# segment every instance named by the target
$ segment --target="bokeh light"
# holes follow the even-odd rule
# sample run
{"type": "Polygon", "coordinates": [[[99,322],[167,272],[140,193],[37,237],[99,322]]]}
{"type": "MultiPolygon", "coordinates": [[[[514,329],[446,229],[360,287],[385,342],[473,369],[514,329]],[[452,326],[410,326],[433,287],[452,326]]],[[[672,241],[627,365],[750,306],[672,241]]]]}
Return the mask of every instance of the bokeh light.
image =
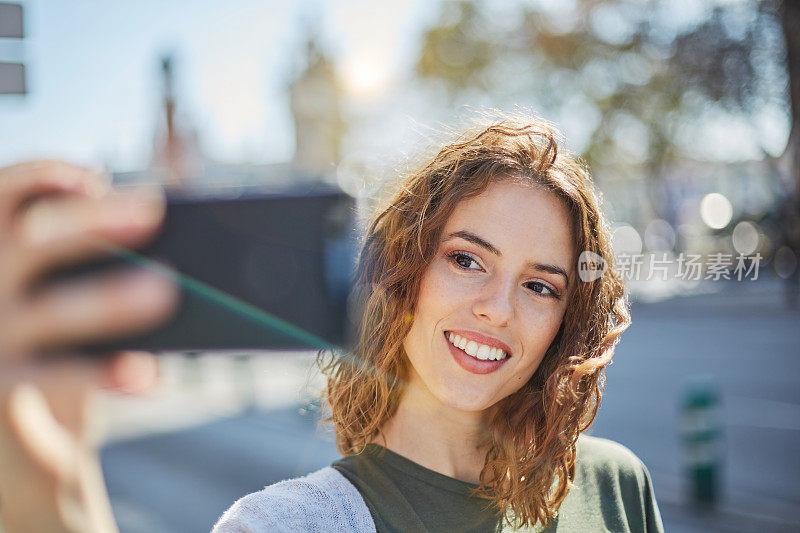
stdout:
{"type": "Polygon", "coordinates": [[[774,259],[774,269],[776,274],[783,279],[787,279],[792,276],[797,267],[798,260],[796,254],[786,245],[782,246],[776,251],[774,259]]]}
{"type": "Polygon", "coordinates": [[[612,238],[612,244],[615,254],[640,254],[642,251],[642,240],[637,230],[629,225],[621,225],[614,230],[612,238]]]}
{"type": "Polygon", "coordinates": [[[700,212],[703,222],[712,229],[719,229],[723,228],[729,224],[733,215],[733,209],[731,204],[727,197],[720,193],[711,193],[704,196],[700,205],[700,212]]]}
{"type": "Polygon", "coordinates": [[[672,250],[675,245],[676,236],[675,231],[668,222],[662,219],[653,219],[647,226],[644,233],[644,242],[647,249],[651,251],[667,251],[672,250]]]}
{"type": "Polygon", "coordinates": [[[732,235],[732,242],[734,247],[737,252],[743,255],[748,255],[752,254],[758,249],[760,237],[760,232],[758,228],[754,223],[747,221],[742,221],[737,224],[734,229],[732,235]]]}

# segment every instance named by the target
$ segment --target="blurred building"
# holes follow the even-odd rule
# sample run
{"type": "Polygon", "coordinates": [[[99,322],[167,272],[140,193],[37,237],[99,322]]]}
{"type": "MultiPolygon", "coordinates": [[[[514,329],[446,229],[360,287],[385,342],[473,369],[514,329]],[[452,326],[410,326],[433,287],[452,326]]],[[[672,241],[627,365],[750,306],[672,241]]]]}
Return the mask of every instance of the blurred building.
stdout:
{"type": "Polygon", "coordinates": [[[139,171],[113,173],[114,182],[119,185],[156,182],[170,188],[196,188],[225,185],[282,187],[326,181],[334,175],[340,158],[340,148],[345,126],[340,110],[341,94],[334,64],[323,52],[312,36],[307,42],[301,68],[289,87],[291,110],[295,128],[296,148],[292,161],[264,164],[244,164],[214,160],[203,153],[200,133],[192,126],[189,118],[181,114],[180,96],[175,92],[173,60],[170,56],[162,59],[162,93],[159,124],[155,133],[152,156],[147,168],[139,171]]]}
{"type": "Polygon", "coordinates": [[[341,112],[342,91],[338,83],[334,64],[322,52],[316,39],[310,38],[307,43],[305,57],[306,67],[290,86],[291,110],[295,125],[296,148],[292,164],[295,175],[310,177],[328,174],[334,171],[341,157],[341,143],[344,131],[344,123],[341,112]]]}
{"type": "Polygon", "coordinates": [[[205,175],[204,159],[199,146],[197,131],[184,121],[180,121],[176,112],[176,97],[174,89],[174,75],[172,67],[173,61],[172,57],[168,56],[162,59],[162,117],[154,138],[153,152],[148,171],[155,179],[169,187],[177,187],[188,184],[193,180],[201,179],[205,175]]]}

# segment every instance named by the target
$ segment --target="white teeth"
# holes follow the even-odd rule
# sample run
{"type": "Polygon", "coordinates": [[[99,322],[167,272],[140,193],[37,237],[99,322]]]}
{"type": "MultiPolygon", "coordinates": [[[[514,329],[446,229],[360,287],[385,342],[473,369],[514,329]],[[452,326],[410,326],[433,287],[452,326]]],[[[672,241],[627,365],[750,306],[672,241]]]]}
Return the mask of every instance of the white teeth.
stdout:
{"type": "Polygon", "coordinates": [[[478,348],[478,344],[474,341],[468,341],[468,342],[464,350],[468,355],[475,357],[477,354],[478,348]]]}
{"type": "Polygon", "coordinates": [[[501,360],[508,356],[502,349],[480,344],[474,341],[470,341],[467,339],[451,332],[449,332],[447,336],[450,342],[454,345],[463,350],[469,355],[481,360],[501,360]]]}
{"type": "Polygon", "coordinates": [[[489,355],[491,351],[491,347],[485,345],[481,345],[478,349],[476,356],[479,359],[483,360],[487,360],[489,355]]]}

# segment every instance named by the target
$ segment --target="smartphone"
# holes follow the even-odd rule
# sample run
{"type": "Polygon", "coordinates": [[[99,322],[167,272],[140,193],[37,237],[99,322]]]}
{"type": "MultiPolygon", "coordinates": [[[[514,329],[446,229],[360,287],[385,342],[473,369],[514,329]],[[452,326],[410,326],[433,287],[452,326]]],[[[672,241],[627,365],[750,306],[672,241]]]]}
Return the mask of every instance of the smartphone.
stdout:
{"type": "Polygon", "coordinates": [[[256,189],[219,189],[211,193],[168,193],[165,221],[157,237],[141,250],[112,250],[110,258],[55,273],[48,281],[95,274],[102,270],[129,264],[155,269],[173,278],[180,288],[180,305],[169,321],[140,335],[80,347],[81,351],[96,354],[120,350],[179,351],[286,349],[316,349],[348,346],[354,332],[354,325],[348,314],[348,300],[352,287],[358,241],[354,199],[336,188],[321,185],[310,188],[272,192],[256,189]]]}

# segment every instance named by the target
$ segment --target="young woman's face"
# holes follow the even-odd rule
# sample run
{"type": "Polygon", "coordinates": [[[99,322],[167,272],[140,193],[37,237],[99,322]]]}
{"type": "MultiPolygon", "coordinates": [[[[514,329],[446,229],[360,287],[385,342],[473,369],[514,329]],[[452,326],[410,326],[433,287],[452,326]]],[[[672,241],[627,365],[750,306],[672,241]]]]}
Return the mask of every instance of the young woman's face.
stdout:
{"type": "Polygon", "coordinates": [[[422,279],[412,327],[403,344],[411,364],[408,386],[432,400],[463,411],[483,411],[519,389],[533,374],[558,331],[564,315],[569,283],[575,283],[572,265],[573,247],[569,216],[565,206],[554,194],[540,187],[505,180],[491,184],[483,194],[463,201],[457,206],[445,227],[436,253],[422,279]]]}

